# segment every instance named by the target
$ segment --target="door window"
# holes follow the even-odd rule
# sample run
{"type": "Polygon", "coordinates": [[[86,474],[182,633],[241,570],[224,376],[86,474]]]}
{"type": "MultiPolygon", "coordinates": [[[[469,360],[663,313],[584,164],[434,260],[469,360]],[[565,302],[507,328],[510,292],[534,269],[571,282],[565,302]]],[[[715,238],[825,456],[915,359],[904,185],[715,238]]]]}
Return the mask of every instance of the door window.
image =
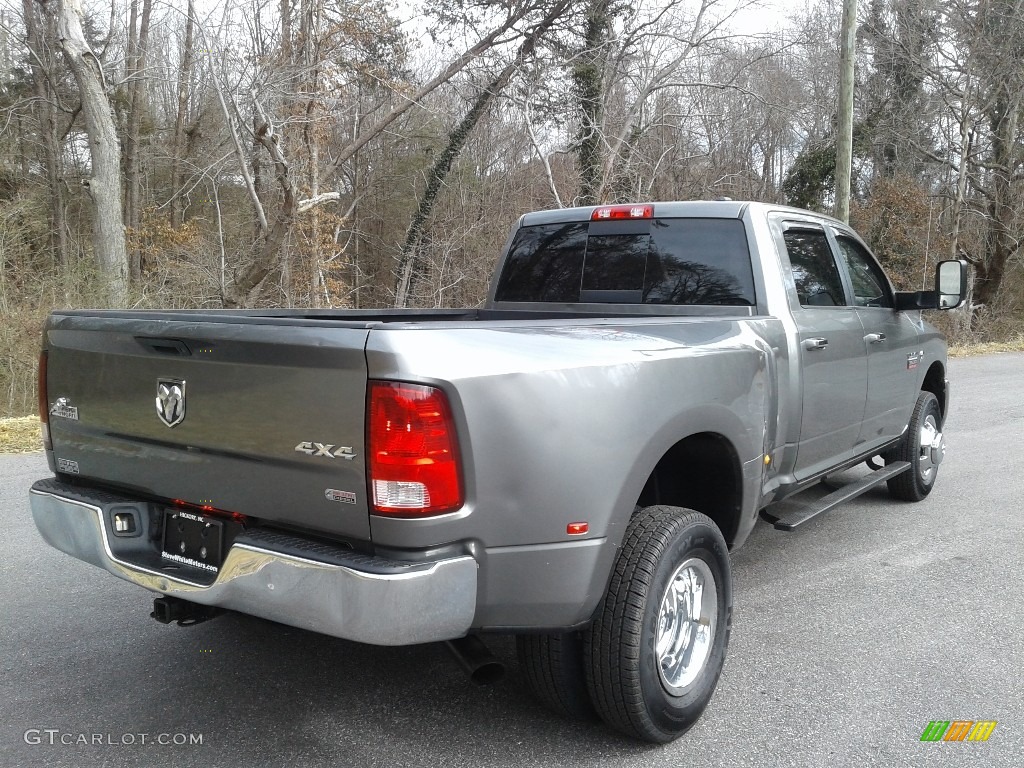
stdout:
{"type": "Polygon", "coordinates": [[[811,307],[845,306],[847,303],[839,271],[823,230],[790,228],[784,232],[784,239],[791,265],[799,301],[802,306],[811,307]]]}
{"type": "Polygon", "coordinates": [[[874,258],[856,241],[848,237],[838,235],[837,240],[842,257],[846,263],[851,280],[856,306],[893,308],[893,301],[888,282],[874,258]]]}

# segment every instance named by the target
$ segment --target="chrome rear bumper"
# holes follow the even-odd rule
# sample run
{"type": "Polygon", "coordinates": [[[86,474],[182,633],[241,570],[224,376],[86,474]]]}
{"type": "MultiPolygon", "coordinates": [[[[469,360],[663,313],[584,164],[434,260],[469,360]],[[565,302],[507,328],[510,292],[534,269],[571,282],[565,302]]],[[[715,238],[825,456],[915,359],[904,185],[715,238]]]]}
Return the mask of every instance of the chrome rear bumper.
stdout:
{"type": "Polygon", "coordinates": [[[54,548],[152,591],[202,604],[234,610],[340,638],[377,645],[408,645],[463,637],[471,627],[476,609],[478,563],[467,554],[424,563],[386,560],[316,544],[278,535],[277,539],[300,543],[289,552],[274,549],[274,535],[261,539],[243,534],[232,544],[216,577],[204,579],[202,574],[182,575],[163,567],[145,529],[131,541],[113,536],[112,510],[137,509],[144,529],[150,522],[149,503],[63,484],[53,479],[38,481],[29,492],[33,519],[44,540],[54,548]]]}

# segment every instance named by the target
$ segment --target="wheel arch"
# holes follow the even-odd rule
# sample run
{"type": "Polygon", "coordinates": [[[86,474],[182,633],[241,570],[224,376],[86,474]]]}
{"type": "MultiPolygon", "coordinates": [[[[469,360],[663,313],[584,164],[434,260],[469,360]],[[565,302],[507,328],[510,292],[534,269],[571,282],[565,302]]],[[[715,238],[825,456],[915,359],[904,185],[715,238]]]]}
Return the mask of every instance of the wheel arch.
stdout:
{"type": "Polygon", "coordinates": [[[720,403],[702,402],[667,419],[646,444],[626,474],[627,479],[614,503],[615,511],[604,530],[608,546],[602,548],[601,557],[590,577],[593,604],[585,606],[584,611],[591,618],[601,596],[606,593],[627,526],[641,508],[660,505],[685,508],[705,514],[717,526],[730,550],[743,543],[756,521],[755,503],[762,479],[764,414],[756,411],[745,414],[745,419],[720,403]]]}
{"type": "Polygon", "coordinates": [[[730,548],[739,533],[743,512],[743,468],[736,448],[726,436],[716,432],[706,431],[690,435],[678,441],[667,450],[651,471],[637,501],[637,506],[641,508],[656,505],[664,505],[688,508],[705,514],[717,525],[730,548]]]}
{"type": "Polygon", "coordinates": [[[938,401],[941,414],[944,422],[947,415],[948,395],[945,374],[945,368],[941,362],[936,361],[932,363],[927,372],[921,386],[921,390],[930,392],[934,394],[938,401]]]}

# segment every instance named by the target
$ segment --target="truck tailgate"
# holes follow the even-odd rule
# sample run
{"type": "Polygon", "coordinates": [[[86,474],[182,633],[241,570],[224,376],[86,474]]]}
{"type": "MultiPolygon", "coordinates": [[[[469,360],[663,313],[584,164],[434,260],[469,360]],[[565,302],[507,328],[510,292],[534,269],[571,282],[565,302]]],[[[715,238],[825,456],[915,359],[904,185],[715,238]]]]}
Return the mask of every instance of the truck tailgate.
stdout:
{"type": "Polygon", "coordinates": [[[283,325],[247,322],[245,317],[227,315],[223,321],[154,320],[79,314],[52,316],[44,339],[48,357],[47,392],[54,457],[58,472],[115,486],[159,499],[178,500],[339,536],[368,540],[369,534],[364,455],[364,422],[366,387],[365,328],[283,325]]]}

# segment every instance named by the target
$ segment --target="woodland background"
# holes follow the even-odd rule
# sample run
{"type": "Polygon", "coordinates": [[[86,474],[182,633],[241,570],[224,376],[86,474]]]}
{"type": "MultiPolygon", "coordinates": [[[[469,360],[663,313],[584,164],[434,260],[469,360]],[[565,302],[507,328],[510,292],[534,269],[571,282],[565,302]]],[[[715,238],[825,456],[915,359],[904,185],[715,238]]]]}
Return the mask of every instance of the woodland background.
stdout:
{"type": "MultiPolygon", "coordinates": [[[[840,4],[811,0],[788,16],[757,15],[758,3],[744,0],[440,0],[419,6],[375,0],[96,0],[2,0],[0,22],[0,417],[32,412],[40,328],[47,311],[59,307],[110,306],[194,308],[253,306],[369,308],[474,306],[482,301],[499,251],[515,218],[531,209],[610,202],[727,197],[781,202],[829,212],[833,205],[840,4]]],[[[940,258],[965,258],[972,264],[972,301],[966,309],[940,318],[955,342],[1019,338],[1024,324],[1024,0],[861,0],[858,17],[852,223],[871,245],[901,288],[921,288],[940,258]]]]}

